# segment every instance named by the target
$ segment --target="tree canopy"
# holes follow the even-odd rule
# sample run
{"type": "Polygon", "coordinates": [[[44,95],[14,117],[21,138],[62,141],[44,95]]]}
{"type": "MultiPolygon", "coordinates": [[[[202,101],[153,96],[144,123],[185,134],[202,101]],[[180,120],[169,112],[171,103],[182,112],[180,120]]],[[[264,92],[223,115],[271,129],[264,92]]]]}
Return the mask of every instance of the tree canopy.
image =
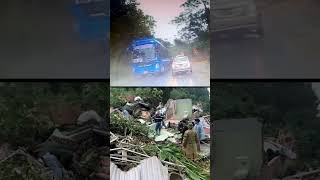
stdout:
{"type": "Polygon", "coordinates": [[[186,2],[182,4],[184,11],[177,17],[172,21],[175,25],[176,24],[181,27],[180,33],[182,38],[183,39],[190,42],[195,47],[201,48],[204,49],[209,47],[209,29],[210,7],[210,1],[208,0],[187,0],[186,2]]]}
{"type": "Polygon", "coordinates": [[[111,13],[110,11],[111,18],[110,41],[110,47],[111,59],[116,58],[118,61],[118,56],[126,49],[133,39],[142,37],[153,36],[154,33],[155,21],[152,16],[144,14],[142,10],[138,8],[138,3],[134,0],[113,0],[110,2],[111,8],[111,13]]]}

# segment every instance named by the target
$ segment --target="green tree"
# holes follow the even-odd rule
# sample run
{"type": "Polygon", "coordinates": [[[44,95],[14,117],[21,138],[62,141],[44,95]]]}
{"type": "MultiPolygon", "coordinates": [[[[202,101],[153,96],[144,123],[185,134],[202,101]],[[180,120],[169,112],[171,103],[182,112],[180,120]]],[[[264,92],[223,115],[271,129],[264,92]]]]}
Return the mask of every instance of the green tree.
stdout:
{"type": "Polygon", "coordinates": [[[127,48],[133,39],[142,37],[151,36],[154,34],[154,30],[155,22],[153,17],[144,14],[142,10],[138,8],[138,3],[134,0],[119,0],[110,2],[111,8],[111,18],[110,41],[110,45],[111,61],[117,61],[121,59],[120,57],[124,52],[127,48]]]}
{"type": "Polygon", "coordinates": [[[164,92],[160,89],[162,88],[111,88],[110,95],[110,105],[113,107],[118,108],[123,106],[126,102],[126,97],[131,96],[140,96],[146,103],[150,103],[150,105],[155,106],[157,106],[162,99],[163,93],[164,92]]]}
{"type": "Polygon", "coordinates": [[[209,29],[210,7],[210,1],[208,0],[187,0],[186,2],[182,4],[184,11],[177,17],[172,21],[175,25],[176,24],[181,27],[180,33],[183,39],[193,43],[194,46],[200,48],[204,49],[209,47],[209,29]]]}

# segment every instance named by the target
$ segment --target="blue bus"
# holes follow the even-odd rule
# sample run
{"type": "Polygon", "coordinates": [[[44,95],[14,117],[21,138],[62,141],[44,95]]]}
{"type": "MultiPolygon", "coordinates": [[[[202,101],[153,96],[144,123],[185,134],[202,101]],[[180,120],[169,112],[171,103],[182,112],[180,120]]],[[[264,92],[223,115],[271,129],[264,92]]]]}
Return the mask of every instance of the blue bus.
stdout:
{"type": "Polygon", "coordinates": [[[133,73],[138,75],[149,74],[162,73],[166,71],[168,71],[171,66],[171,62],[172,62],[169,56],[169,52],[167,48],[157,40],[154,38],[143,38],[145,39],[141,39],[133,41],[128,49],[129,51],[129,59],[132,69],[133,73]]]}
{"type": "Polygon", "coordinates": [[[110,22],[109,19],[109,9],[108,4],[106,0],[75,0],[75,2],[72,6],[72,11],[74,16],[75,16],[77,23],[76,22],[77,27],[76,28],[79,34],[81,39],[86,40],[103,40],[107,41],[110,22]]]}

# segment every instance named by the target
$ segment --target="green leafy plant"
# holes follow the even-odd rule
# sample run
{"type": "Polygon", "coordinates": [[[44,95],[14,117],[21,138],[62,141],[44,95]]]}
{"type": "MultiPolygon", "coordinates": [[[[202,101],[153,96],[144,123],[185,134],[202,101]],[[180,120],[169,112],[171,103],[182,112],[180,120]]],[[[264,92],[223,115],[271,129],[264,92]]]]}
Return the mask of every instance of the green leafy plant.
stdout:
{"type": "Polygon", "coordinates": [[[181,148],[178,147],[174,144],[166,144],[162,145],[156,144],[149,144],[144,147],[144,151],[148,154],[151,155],[156,155],[162,160],[163,160],[175,163],[181,165],[185,166],[185,170],[187,178],[191,180],[209,180],[210,178],[210,174],[209,170],[207,171],[202,167],[198,164],[192,161],[185,156],[181,148]]]}
{"type": "Polygon", "coordinates": [[[136,136],[141,138],[142,139],[146,139],[147,137],[146,135],[148,134],[149,130],[147,126],[139,122],[132,119],[125,119],[121,114],[117,113],[111,113],[110,118],[110,131],[119,134],[124,135],[125,133],[128,134],[132,133],[133,136],[136,136]]]}

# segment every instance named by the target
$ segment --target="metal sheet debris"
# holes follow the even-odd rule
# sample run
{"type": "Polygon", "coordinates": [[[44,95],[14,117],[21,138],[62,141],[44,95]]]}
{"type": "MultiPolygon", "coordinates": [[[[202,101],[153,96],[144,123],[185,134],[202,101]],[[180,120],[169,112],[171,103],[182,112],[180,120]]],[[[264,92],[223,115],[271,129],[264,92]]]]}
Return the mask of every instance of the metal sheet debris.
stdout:
{"type": "Polygon", "coordinates": [[[161,161],[156,157],[151,157],[141,161],[141,162],[138,166],[131,169],[129,171],[125,172],[120,169],[112,162],[111,161],[110,168],[110,179],[113,180],[164,180],[169,180],[168,168],[162,165],[161,161]]]}

